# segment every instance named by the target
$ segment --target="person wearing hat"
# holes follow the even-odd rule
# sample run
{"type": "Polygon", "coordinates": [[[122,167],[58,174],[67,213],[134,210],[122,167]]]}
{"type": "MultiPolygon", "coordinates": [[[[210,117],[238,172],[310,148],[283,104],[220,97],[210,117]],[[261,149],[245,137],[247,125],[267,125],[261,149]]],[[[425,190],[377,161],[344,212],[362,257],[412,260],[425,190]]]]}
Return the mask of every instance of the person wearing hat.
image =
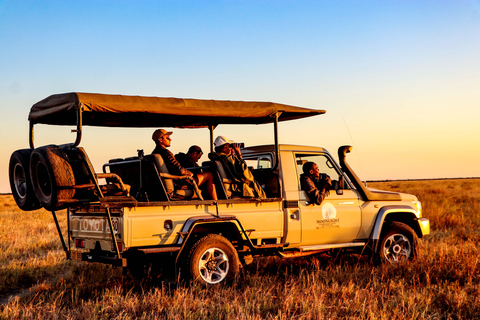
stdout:
{"type": "Polygon", "coordinates": [[[224,136],[219,136],[214,140],[215,152],[209,154],[209,158],[213,161],[220,161],[229,179],[233,180],[232,191],[237,196],[249,198],[266,198],[265,192],[254,178],[252,173],[243,159],[240,148],[240,144],[228,139],[224,136]]]}
{"type": "Polygon", "coordinates": [[[182,167],[187,168],[196,167],[200,167],[197,163],[203,154],[202,150],[199,146],[195,145],[194,145],[189,148],[187,153],[186,154],[182,152],[179,153],[175,155],[176,160],[180,163],[182,167]]]}
{"type": "Polygon", "coordinates": [[[152,135],[152,140],[155,142],[156,146],[152,153],[161,155],[170,174],[184,176],[189,176],[194,178],[198,186],[206,185],[207,191],[213,201],[218,199],[215,186],[213,182],[213,177],[211,172],[202,172],[195,174],[186,169],[177,161],[172,153],[167,149],[171,144],[171,136],[173,132],[169,132],[163,129],[156,129],[152,135]]]}

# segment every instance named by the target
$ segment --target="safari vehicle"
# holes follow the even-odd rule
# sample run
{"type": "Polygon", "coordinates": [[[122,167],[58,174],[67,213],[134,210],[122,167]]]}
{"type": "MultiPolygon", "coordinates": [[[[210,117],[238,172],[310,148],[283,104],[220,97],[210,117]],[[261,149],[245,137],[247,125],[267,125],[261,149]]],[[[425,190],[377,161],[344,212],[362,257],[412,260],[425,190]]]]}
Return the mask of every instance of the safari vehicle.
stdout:
{"type": "Polygon", "coordinates": [[[346,162],[346,155],[353,147],[343,146],[338,149],[339,165],[327,150],[319,147],[278,144],[278,122],[320,115],[325,111],[264,102],[222,101],[75,93],[53,95],[33,105],[29,113],[30,131],[29,140],[30,148],[15,151],[11,157],[9,169],[12,192],[18,206],[25,211],[43,207],[52,212],[67,259],[109,264],[128,268],[137,277],[153,271],[187,277],[206,285],[227,282],[237,275],[242,264],[248,264],[256,256],[277,255],[283,257],[294,257],[335,250],[370,255],[377,260],[392,263],[407,261],[416,257],[418,239],[430,233],[429,220],[422,217],[421,204],[414,195],[368,189],[346,162]],[[158,157],[140,152],[122,159],[113,159],[104,165],[100,174],[95,171],[86,152],[80,145],[83,126],[124,127],[150,127],[209,128],[211,149],[216,126],[230,124],[273,124],[273,145],[243,147],[242,154],[267,195],[266,199],[230,197],[230,180],[219,163],[206,161],[199,170],[211,171],[215,178],[219,201],[206,200],[198,190],[176,190],[172,180],[183,178],[171,175],[158,157]],[[320,205],[312,205],[298,182],[305,161],[314,161],[333,181],[333,189],[320,205]],[[34,146],[33,131],[36,124],[75,126],[76,138],[73,143],[61,145],[34,146]],[[58,224],[56,211],[67,208],[68,228],[66,238],[58,224]]]}

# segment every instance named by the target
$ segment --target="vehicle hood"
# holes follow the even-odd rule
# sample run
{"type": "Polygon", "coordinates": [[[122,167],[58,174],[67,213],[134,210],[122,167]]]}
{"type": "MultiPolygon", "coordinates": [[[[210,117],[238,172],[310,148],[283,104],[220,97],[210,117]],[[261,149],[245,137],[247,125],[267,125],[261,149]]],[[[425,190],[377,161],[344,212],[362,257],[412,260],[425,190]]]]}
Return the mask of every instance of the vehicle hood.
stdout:
{"type": "Polygon", "coordinates": [[[387,194],[391,194],[400,195],[402,201],[416,201],[418,200],[416,196],[411,194],[398,192],[393,192],[381,190],[373,188],[366,188],[372,192],[377,193],[381,192],[382,193],[387,194]]]}

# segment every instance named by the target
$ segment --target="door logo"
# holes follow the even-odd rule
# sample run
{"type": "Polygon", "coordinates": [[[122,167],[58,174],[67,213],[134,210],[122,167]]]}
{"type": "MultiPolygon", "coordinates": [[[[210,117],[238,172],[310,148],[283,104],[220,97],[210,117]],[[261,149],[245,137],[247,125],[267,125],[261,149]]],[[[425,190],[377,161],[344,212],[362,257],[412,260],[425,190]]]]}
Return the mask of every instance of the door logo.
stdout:
{"type": "Polygon", "coordinates": [[[322,218],[324,218],[320,220],[316,220],[317,225],[317,229],[335,228],[339,228],[339,224],[340,219],[336,217],[337,212],[335,206],[332,204],[327,202],[322,205],[322,218]]]}
{"type": "Polygon", "coordinates": [[[333,204],[326,202],[328,203],[324,203],[322,207],[322,213],[323,219],[328,220],[337,218],[336,217],[336,209],[333,204]]]}

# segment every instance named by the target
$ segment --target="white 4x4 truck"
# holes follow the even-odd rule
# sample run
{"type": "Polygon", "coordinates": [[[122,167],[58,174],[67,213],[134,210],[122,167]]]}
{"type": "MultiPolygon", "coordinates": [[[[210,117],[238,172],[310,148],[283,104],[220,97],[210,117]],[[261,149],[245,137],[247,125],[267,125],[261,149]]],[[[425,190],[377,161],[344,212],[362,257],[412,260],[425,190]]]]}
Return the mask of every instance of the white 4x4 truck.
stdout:
{"type": "Polygon", "coordinates": [[[43,207],[52,212],[67,259],[102,263],[129,268],[134,275],[141,276],[153,269],[184,276],[204,284],[216,284],[229,281],[236,276],[242,264],[251,262],[254,256],[277,255],[283,257],[294,257],[335,250],[367,254],[383,262],[400,262],[412,259],[416,256],[418,239],[430,233],[429,220],[422,217],[421,204],[414,195],[368,189],[344,160],[351,147],[343,146],[338,149],[339,166],[325,148],[278,144],[278,122],[322,114],[326,111],[264,102],[222,101],[77,93],[65,93],[51,96],[33,105],[30,112],[30,148],[15,151],[11,157],[9,171],[12,193],[19,207],[25,211],[43,207]],[[161,158],[139,152],[137,156],[111,160],[103,166],[103,173],[96,173],[80,143],[83,126],[209,128],[212,147],[215,126],[227,124],[262,124],[273,123],[274,145],[243,147],[242,155],[267,195],[266,199],[229,197],[229,179],[218,162],[206,162],[197,170],[210,171],[214,175],[219,201],[204,200],[199,189],[175,190],[174,180],[183,178],[169,174],[161,158]],[[307,161],[315,162],[322,173],[328,174],[333,181],[333,188],[320,206],[311,204],[299,185],[302,166],[307,161]],[[35,124],[66,125],[77,126],[75,143],[34,147],[33,130],[35,124]],[[57,222],[56,211],[67,208],[68,230],[65,238],[57,222]]]}

